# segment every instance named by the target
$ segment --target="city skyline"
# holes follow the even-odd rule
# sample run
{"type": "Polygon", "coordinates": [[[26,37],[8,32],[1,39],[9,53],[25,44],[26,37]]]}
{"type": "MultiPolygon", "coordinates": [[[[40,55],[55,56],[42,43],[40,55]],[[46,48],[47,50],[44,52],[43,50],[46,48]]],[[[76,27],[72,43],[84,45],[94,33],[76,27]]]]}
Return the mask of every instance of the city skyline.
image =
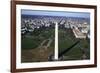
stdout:
{"type": "Polygon", "coordinates": [[[41,15],[46,16],[58,16],[71,17],[79,17],[86,18],[90,18],[90,13],[86,12],[74,12],[60,11],[52,11],[38,10],[28,10],[22,9],[21,12],[22,15],[39,15],[43,16],[41,15]]]}

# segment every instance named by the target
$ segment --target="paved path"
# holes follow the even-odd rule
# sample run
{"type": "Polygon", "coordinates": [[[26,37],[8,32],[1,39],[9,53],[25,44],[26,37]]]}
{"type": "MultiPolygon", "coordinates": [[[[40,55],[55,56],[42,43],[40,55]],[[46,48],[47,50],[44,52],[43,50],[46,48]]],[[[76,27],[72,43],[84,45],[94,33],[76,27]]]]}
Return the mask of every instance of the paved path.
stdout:
{"type": "Polygon", "coordinates": [[[37,47],[40,48],[44,47],[46,49],[50,46],[53,40],[50,38],[49,39],[43,40],[39,46],[37,47]],[[48,43],[45,45],[44,45],[46,42],[48,43]],[[47,42],[47,41],[48,41],[49,42],[47,42]]]}
{"type": "Polygon", "coordinates": [[[43,40],[39,46],[38,45],[38,49],[39,47],[40,49],[47,40],[43,40]]]}
{"type": "Polygon", "coordinates": [[[47,39],[49,40],[46,46],[47,49],[51,44],[53,40],[51,39],[47,39]]]}

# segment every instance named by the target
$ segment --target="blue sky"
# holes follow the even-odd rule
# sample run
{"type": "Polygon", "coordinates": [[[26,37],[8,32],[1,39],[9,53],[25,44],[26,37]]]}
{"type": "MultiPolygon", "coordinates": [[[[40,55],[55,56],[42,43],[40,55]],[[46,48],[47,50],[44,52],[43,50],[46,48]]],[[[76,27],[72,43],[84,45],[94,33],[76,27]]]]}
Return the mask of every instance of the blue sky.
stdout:
{"type": "Polygon", "coordinates": [[[28,15],[40,15],[53,16],[60,16],[73,17],[77,17],[90,18],[90,13],[86,12],[74,12],[60,11],[51,11],[41,10],[43,11],[37,10],[28,10],[22,9],[21,12],[21,14],[28,15]]]}

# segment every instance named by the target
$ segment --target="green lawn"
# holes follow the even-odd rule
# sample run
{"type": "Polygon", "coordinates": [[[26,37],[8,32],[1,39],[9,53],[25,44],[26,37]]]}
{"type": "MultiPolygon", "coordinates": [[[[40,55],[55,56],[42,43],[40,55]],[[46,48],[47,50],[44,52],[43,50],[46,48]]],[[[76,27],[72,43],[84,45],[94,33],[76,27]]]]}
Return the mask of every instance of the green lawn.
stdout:
{"type": "MultiPolygon", "coordinates": [[[[21,38],[21,42],[22,54],[23,52],[22,56],[24,56],[22,60],[22,62],[30,62],[33,61],[31,62],[38,61],[47,61],[48,57],[48,55],[49,57],[51,53],[54,54],[54,44],[55,46],[54,42],[55,40],[54,38],[55,34],[55,30],[53,29],[45,29],[43,30],[37,30],[33,32],[30,34],[25,35],[25,36],[22,40],[21,38]],[[49,38],[53,40],[49,47],[48,46],[48,50],[45,50],[44,47],[41,47],[41,49],[36,48],[39,47],[39,46],[41,43],[42,42],[45,40],[47,41],[43,44],[43,46],[47,45],[47,44],[49,40],[48,40],[49,38]],[[27,61],[27,58],[30,58],[29,61],[27,61]],[[24,58],[26,55],[26,59],[24,58]],[[31,54],[30,52],[31,50],[31,54]]],[[[64,60],[80,60],[80,59],[82,56],[82,52],[81,48],[83,48],[87,50],[87,51],[86,55],[88,56],[87,59],[91,58],[90,57],[90,50],[89,41],[88,41],[85,39],[76,39],[71,29],[59,29],[58,34],[58,39],[59,39],[58,41],[59,53],[68,48],[72,45],[77,41],[79,40],[81,42],[75,46],[63,55],[64,56],[64,60]]]]}
{"type": "Polygon", "coordinates": [[[66,49],[70,47],[72,45],[77,41],[79,40],[81,42],[75,46],[63,55],[67,57],[67,56],[69,57],[64,59],[67,60],[71,60],[69,59],[77,60],[78,59],[79,60],[82,56],[82,52],[81,48],[88,50],[87,55],[88,56],[87,59],[91,58],[90,57],[90,52],[89,54],[90,49],[89,42],[85,39],[76,39],[72,31],[69,29],[63,30],[65,29],[59,29],[59,52],[61,52],[66,49]]]}
{"type": "Polygon", "coordinates": [[[26,34],[24,38],[21,39],[21,46],[22,50],[21,53],[22,51],[21,56],[21,62],[26,62],[24,63],[29,62],[43,62],[48,61],[48,56],[51,56],[49,55],[54,53],[54,29],[45,29],[43,30],[39,31],[41,30],[37,30],[33,32],[30,34],[26,34]],[[52,41],[49,47],[48,46],[46,50],[45,46],[48,44],[49,40],[47,39],[52,39],[52,41]],[[47,40],[43,43],[42,47],[40,44],[45,40],[47,40]]]}
{"type": "MultiPolygon", "coordinates": [[[[42,30],[36,31],[35,31],[29,35],[30,34],[26,35],[25,36],[21,41],[21,48],[24,49],[33,49],[39,46],[42,41],[48,39],[50,38],[54,39],[54,29],[49,30],[48,28],[47,30],[43,29],[45,30],[40,31],[42,30]]],[[[44,43],[47,44],[48,40],[47,41],[47,42],[44,43]]],[[[54,41],[53,40],[53,42],[54,42],[54,41]]]]}
{"type": "Polygon", "coordinates": [[[43,40],[36,37],[26,37],[20,41],[22,41],[21,44],[22,42],[21,48],[24,49],[33,49],[37,47],[38,47],[38,46],[42,41],[43,40]]]}

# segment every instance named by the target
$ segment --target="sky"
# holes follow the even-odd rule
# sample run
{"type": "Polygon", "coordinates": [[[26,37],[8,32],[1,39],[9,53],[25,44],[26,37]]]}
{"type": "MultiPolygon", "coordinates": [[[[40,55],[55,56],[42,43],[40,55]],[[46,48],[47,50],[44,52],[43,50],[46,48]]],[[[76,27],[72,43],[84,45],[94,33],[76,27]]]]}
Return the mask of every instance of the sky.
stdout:
{"type": "Polygon", "coordinates": [[[90,13],[86,12],[75,12],[61,11],[53,11],[39,10],[28,10],[22,9],[21,12],[21,14],[28,15],[39,15],[52,16],[60,16],[73,17],[77,17],[90,18],[90,13]]]}

